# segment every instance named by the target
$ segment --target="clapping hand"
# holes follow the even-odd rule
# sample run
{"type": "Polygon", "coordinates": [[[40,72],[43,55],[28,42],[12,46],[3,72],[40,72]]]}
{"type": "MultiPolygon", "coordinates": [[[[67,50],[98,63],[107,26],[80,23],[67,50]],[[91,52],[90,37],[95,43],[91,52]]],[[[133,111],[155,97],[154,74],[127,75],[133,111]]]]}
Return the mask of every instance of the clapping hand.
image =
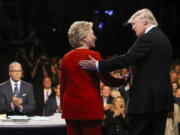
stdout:
{"type": "Polygon", "coordinates": [[[18,98],[15,96],[14,95],[12,102],[13,105],[18,108],[20,107],[20,104],[21,106],[23,102],[22,98],[18,98]]]}

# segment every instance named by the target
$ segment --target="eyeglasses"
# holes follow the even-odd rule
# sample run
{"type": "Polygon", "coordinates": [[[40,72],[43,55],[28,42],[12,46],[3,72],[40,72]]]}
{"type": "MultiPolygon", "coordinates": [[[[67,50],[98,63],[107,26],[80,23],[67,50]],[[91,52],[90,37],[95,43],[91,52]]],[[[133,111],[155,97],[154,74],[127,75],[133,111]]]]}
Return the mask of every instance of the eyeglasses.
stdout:
{"type": "Polygon", "coordinates": [[[23,71],[21,70],[10,70],[10,72],[19,72],[19,73],[23,71]]]}

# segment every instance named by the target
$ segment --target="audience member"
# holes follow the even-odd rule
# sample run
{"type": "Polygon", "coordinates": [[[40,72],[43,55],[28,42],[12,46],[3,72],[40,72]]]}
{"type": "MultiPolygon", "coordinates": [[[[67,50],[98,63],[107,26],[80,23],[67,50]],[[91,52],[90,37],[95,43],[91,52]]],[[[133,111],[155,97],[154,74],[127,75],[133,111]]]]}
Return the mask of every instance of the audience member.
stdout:
{"type": "Polygon", "coordinates": [[[35,114],[38,115],[44,115],[44,109],[46,102],[51,94],[55,91],[52,90],[52,82],[51,78],[47,76],[48,77],[44,77],[43,80],[42,84],[37,91],[33,92],[35,93],[36,107],[36,109],[35,114]]]}
{"type": "Polygon", "coordinates": [[[112,103],[111,108],[109,108],[106,112],[105,117],[103,122],[103,126],[102,135],[125,135],[126,133],[126,129],[127,127],[125,119],[125,104],[123,98],[124,97],[119,96],[114,98],[112,103]]]}
{"type": "Polygon", "coordinates": [[[45,107],[45,111],[44,115],[46,116],[50,116],[54,114],[54,113],[58,113],[62,112],[60,104],[60,84],[56,84],[54,88],[55,93],[56,94],[52,93],[46,103],[45,107]]]}

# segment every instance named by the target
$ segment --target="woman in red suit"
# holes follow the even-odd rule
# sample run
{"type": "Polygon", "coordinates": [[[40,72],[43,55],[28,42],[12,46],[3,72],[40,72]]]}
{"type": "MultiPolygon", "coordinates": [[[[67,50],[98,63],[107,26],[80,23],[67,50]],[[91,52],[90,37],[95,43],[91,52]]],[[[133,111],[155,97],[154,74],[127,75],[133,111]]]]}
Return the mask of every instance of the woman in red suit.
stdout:
{"type": "MultiPolygon", "coordinates": [[[[77,21],[72,24],[68,32],[68,36],[70,44],[74,49],[69,52],[65,54],[62,60],[60,81],[61,89],[61,96],[62,118],[65,118],[67,127],[67,131],[68,135],[101,135],[101,122],[104,116],[103,106],[100,95],[100,79],[103,79],[107,84],[106,80],[110,78],[110,75],[105,77],[99,76],[96,72],[92,71],[85,70],[80,67],[78,63],[80,60],[84,60],[88,59],[89,54],[96,59],[101,61],[101,57],[99,53],[89,49],[95,47],[95,43],[96,37],[94,34],[92,27],[93,27],[93,22],[77,21]]],[[[120,83],[124,81],[120,78],[118,81],[118,86],[120,83]]],[[[117,78],[116,81],[117,83],[117,78]]]]}

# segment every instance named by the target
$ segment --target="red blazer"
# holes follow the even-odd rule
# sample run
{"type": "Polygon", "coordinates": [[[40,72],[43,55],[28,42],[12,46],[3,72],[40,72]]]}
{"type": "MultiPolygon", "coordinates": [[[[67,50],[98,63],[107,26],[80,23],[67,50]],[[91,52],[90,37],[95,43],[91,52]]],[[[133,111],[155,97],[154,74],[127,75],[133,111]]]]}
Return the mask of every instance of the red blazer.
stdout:
{"type": "Polygon", "coordinates": [[[104,76],[98,74],[97,72],[83,69],[79,66],[79,61],[89,59],[88,56],[89,54],[97,60],[101,60],[102,59],[99,53],[88,49],[75,49],[64,55],[62,60],[60,80],[61,89],[60,93],[61,95],[61,107],[63,112],[62,113],[62,118],[68,119],[79,120],[88,120],[103,119],[104,115],[103,106],[102,100],[100,96],[100,79],[105,83],[108,85],[113,86],[118,86],[122,83],[124,83],[125,82],[121,79],[116,79],[112,78],[109,74],[103,75],[104,76]]]}
{"type": "Polygon", "coordinates": [[[103,106],[102,101],[100,95],[100,87],[99,89],[100,80],[97,73],[93,71],[89,71],[81,68],[78,63],[80,60],[84,60],[88,59],[88,55],[94,56],[93,57],[98,60],[101,60],[100,54],[97,52],[87,49],[75,49],[65,54],[65,55],[62,60],[60,81],[61,89],[61,106],[63,111],[62,114],[62,118],[68,119],[79,120],[104,119],[103,118],[103,106]]]}

